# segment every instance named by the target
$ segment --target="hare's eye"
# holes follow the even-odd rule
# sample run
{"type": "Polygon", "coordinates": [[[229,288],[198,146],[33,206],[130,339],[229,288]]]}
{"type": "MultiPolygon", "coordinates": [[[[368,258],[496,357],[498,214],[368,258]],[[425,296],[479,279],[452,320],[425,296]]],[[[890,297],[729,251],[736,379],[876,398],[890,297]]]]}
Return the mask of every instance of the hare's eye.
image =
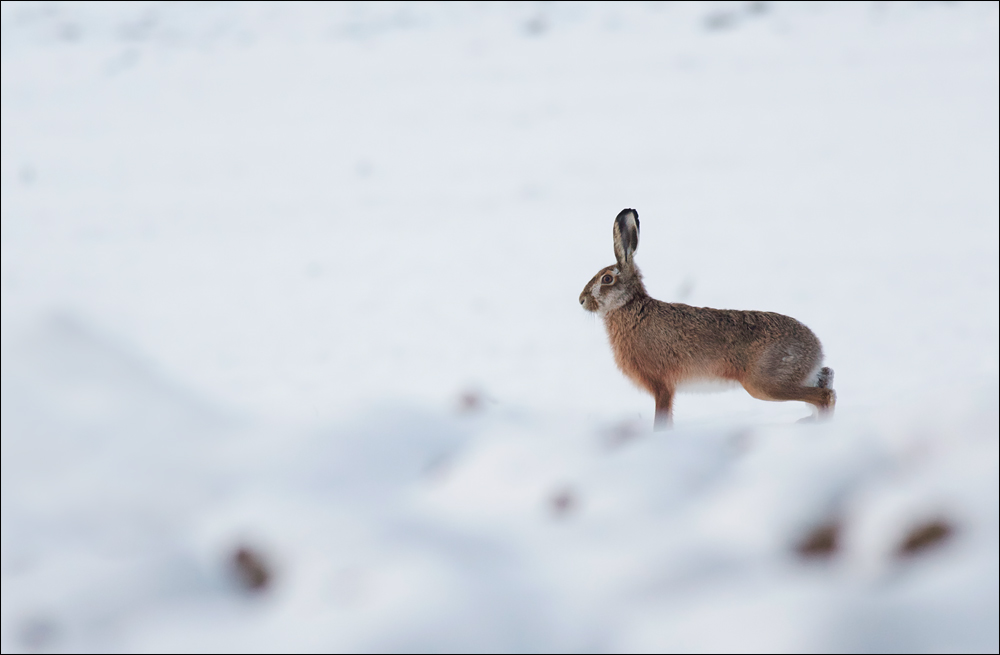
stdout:
{"type": "Polygon", "coordinates": [[[606,284],[604,285],[610,284],[613,282],[613,278],[610,274],[605,274],[601,279],[602,284],[606,284]]]}

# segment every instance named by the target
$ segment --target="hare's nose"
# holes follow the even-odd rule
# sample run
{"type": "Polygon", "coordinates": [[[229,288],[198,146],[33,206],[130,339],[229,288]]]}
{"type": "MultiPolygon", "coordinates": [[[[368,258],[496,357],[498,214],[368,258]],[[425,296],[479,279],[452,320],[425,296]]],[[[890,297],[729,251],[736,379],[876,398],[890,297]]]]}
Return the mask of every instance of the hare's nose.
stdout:
{"type": "Polygon", "coordinates": [[[584,305],[586,301],[584,297],[580,297],[580,304],[583,305],[584,305]]]}

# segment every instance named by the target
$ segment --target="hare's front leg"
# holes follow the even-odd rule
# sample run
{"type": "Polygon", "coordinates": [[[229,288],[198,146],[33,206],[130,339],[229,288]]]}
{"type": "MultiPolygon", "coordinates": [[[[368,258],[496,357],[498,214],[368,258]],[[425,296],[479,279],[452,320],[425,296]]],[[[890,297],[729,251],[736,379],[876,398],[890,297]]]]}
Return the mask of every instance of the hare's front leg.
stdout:
{"type": "Polygon", "coordinates": [[[654,430],[663,430],[672,427],[672,405],[674,394],[674,389],[670,387],[660,387],[654,391],[654,395],[656,403],[654,423],[654,430]]]}

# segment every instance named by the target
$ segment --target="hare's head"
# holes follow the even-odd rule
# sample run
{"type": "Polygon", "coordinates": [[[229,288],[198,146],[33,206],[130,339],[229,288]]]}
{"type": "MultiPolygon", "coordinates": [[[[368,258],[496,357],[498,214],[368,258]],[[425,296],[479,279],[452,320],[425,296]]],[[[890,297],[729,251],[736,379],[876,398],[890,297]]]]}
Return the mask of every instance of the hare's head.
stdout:
{"type": "Polygon", "coordinates": [[[634,265],[633,256],[638,246],[639,230],[639,221],[637,211],[633,209],[623,209],[616,218],[613,227],[613,240],[616,264],[602,269],[589,281],[580,295],[579,300],[584,309],[603,315],[612,310],[621,307],[634,297],[645,293],[638,268],[634,265]]]}

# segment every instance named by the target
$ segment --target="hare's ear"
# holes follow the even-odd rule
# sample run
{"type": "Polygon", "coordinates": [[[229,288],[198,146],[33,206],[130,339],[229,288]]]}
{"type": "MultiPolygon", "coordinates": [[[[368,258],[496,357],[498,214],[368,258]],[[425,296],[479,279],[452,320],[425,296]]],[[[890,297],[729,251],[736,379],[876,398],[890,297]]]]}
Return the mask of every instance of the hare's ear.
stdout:
{"type": "Polygon", "coordinates": [[[637,250],[639,237],[639,220],[637,210],[626,208],[619,213],[615,220],[613,228],[613,237],[615,256],[620,267],[631,266],[633,254],[637,250]]]}

